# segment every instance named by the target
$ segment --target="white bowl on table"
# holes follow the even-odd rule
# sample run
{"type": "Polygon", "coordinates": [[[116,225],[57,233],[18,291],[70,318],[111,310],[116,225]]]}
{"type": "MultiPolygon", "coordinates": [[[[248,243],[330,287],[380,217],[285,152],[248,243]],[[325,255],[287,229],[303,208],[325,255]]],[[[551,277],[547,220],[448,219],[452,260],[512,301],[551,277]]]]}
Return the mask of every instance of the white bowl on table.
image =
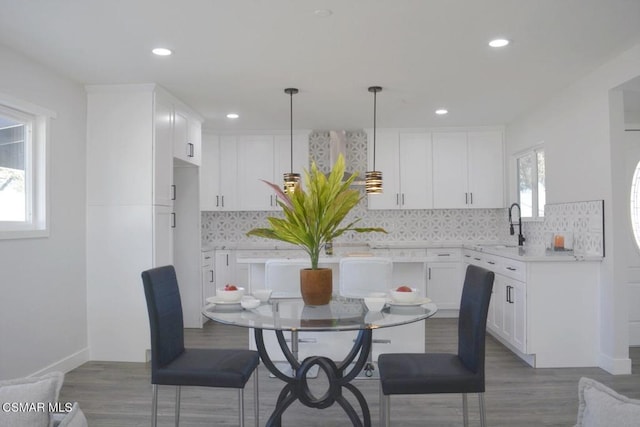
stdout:
{"type": "Polygon", "coordinates": [[[245,288],[238,286],[236,290],[229,290],[222,288],[216,289],[216,295],[221,301],[228,302],[239,302],[242,298],[244,296],[245,288]]]}
{"type": "Polygon", "coordinates": [[[272,294],[272,290],[270,289],[257,289],[252,292],[252,293],[254,297],[255,297],[262,302],[267,302],[272,294]]]}
{"type": "Polygon", "coordinates": [[[251,296],[243,296],[240,301],[241,306],[246,309],[251,309],[256,308],[261,305],[261,301],[260,300],[251,296]]]}
{"type": "Polygon", "coordinates": [[[390,293],[393,300],[398,303],[409,303],[413,302],[417,299],[419,295],[417,289],[411,287],[411,291],[405,291],[391,290],[390,293]]]}

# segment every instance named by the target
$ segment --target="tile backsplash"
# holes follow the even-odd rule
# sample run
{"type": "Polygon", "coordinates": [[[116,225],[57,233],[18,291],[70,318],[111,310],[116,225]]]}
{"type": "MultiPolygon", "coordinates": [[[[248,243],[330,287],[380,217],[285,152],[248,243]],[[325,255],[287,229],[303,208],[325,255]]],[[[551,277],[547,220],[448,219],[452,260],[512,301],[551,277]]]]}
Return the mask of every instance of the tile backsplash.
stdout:
{"type": "MultiPolygon", "coordinates": [[[[372,241],[382,243],[405,243],[426,242],[435,244],[469,242],[507,242],[517,244],[517,236],[509,236],[508,209],[442,209],[420,210],[368,210],[366,196],[350,213],[346,221],[361,218],[359,225],[384,227],[389,233],[348,233],[340,237],[336,243],[366,243],[372,241]]],[[[527,222],[523,224],[523,233],[527,239],[526,245],[544,245],[544,233],[567,231],[574,232],[574,251],[590,255],[603,255],[602,201],[546,205],[544,222],[527,222]]],[[[235,244],[265,243],[265,239],[246,236],[246,232],[255,227],[267,226],[267,216],[280,216],[280,212],[248,211],[230,212],[202,212],[202,244],[207,245],[224,243],[235,244]]],[[[367,167],[367,133],[361,130],[347,131],[346,162],[348,172],[365,171],[367,167]]],[[[328,172],[331,166],[329,156],[329,131],[313,131],[309,137],[309,159],[315,161],[321,171],[328,172]]],[[[363,195],[365,189],[359,188],[363,195]]]]}

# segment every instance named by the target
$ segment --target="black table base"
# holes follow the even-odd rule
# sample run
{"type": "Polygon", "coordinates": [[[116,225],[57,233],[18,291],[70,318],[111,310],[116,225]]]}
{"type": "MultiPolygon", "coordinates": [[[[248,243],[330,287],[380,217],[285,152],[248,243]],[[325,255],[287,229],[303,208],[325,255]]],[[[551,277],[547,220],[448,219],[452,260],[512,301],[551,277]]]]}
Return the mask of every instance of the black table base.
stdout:
{"type": "Polygon", "coordinates": [[[322,409],[329,407],[336,403],[341,406],[351,421],[353,426],[362,427],[371,427],[371,421],[369,407],[362,393],[351,382],[367,363],[372,341],[372,331],[368,329],[360,330],[352,348],[346,358],[339,364],[327,357],[319,356],[308,357],[302,362],[296,359],[288,346],[281,330],[275,331],[278,342],[287,360],[295,372],[295,376],[286,375],[277,368],[270,358],[265,348],[262,329],[255,329],[255,337],[257,349],[264,364],[271,373],[286,383],[278,397],[275,409],[266,424],[267,427],[280,427],[282,415],[291,404],[297,400],[308,407],[322,409]],[[314,396],[309,387],[307,376],[308,371],[316,365],[325,373],[329,384],[326,393],[319,397],[314,396]],[[343,395],[343,389],[349,390],[357,400],[360,406],[362,419],[347,399],[343,395]],[[351,364],[351,370],[346,371],[351,364]]]}

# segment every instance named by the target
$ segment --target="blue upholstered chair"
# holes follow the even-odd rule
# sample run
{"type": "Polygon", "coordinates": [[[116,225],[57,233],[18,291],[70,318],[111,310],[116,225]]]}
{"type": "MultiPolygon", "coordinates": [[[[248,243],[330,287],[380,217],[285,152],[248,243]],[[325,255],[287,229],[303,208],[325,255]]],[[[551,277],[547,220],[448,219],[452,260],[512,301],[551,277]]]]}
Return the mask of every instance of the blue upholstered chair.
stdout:
{"type": "Polygon", "coordinates": [[[481,426],[485,425],[484,395],[485,387],[485,342],[487,317],[494,279],[494,273],[479,267],[471,265],[467,267],[461,299],[458,324],[458,354],[438,353],[394,354],[383,354],[377,359],[380,373],[380,405],[381,425],[390,426],[390,395],[457,393],[462,393],[463,399],[464,427],[468,426],[467,393],[478,393],[479,399],[481,426]]]}
{"type": "Polygon", "coordinates": [[[240,427],[244,426],[244,387],[254,372],[255,421],[258,427],[258,384],[256,368],[260,365],[258,352],[247,350],[217,349],[185,349],[184,344],[183,314],[177,279],[173,266],[164,266],[142,272],[142,277],[150,322],[151,342],[151,382],[153,386],[152,427],[157,425],[157,401],[158,385],[176,385],[175,426],[179,426],[180,400],[180,386],[196,386],[230,388],[238,389],[239,397],[239,417],[240,427]]]}

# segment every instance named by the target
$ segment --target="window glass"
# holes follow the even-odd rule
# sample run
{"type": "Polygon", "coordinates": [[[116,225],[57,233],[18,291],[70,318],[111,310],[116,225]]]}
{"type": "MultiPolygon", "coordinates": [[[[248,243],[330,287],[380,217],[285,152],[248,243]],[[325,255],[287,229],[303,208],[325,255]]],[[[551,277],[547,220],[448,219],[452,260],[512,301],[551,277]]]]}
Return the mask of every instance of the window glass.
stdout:
{"type": "Polygon", "coordinates": [[[0,207],[0,221],[11,221],[24,222],[28,220],[27,207],[27,174],[25,158],[25,152],[28,144],[25,140],[28,134],[28,124],[0,112],[0,207]]]}
{"type": "Polygon", "coordinates": [[[522,217],[535,219],[544,217],[544,208],[546,200],[545,166],[544,151],[541,149],[535,149],[519,155],[516,159],[516,163],[518,183],[518,202],[521,208],[522,217]]]}
{"type": "Polygon", "coordinates": [[[640,162],[636,167],[632,181],[630,200],[631,216],[632,227],[636,243],[640,248],[640,162]]]}
{"type": "Polygon", "coordinates": [[[0,239],[9,238],[38,237],[47,236],[47,198],[46,179],[47,173],[46,136],[49,119],[56,114],[39,107],[10,98],[4,99],[0,94],[0,239]]]}

